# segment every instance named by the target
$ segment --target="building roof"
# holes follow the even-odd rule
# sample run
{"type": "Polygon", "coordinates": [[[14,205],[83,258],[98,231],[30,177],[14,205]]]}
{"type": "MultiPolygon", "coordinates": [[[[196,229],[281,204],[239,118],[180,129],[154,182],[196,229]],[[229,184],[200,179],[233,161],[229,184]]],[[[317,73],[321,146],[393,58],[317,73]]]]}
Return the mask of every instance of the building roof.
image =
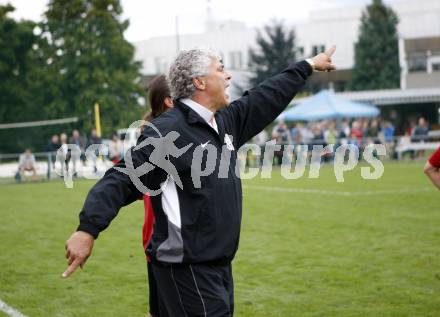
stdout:
{"type": "MultiPolygon", "coordinates": [[[[398,89],[366,91],[352,92],[344,92],[336,93],[337,96],[352,101],[367,103],[378,106],[383,106],[401,104],[414,104],[427,103],[440,102],[440,88],[427,88],[423,89],[408,89],[404,90],[398,89]]],[[[295,99],[293,104],[299,104],[304,98],[299,99],[295,99]]]]}

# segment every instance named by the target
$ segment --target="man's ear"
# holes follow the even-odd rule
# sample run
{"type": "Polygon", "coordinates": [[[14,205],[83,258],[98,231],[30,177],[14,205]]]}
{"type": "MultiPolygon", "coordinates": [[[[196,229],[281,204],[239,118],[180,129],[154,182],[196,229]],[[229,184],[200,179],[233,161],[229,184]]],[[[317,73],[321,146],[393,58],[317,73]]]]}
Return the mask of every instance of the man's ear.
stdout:
{"type": "Polygon", "coordinates": [[[194,85],[197,90],[205,90],[206,86],[205,80],[204,80],[199,77],[196,77],[192,79],[192,81],[194,85]]]}
{"type": "Polygon", "coordinates": [[[171,97],[166,97],[164,100],[165,107],[168,109],[173,107],[173,101],[171,97]]]}

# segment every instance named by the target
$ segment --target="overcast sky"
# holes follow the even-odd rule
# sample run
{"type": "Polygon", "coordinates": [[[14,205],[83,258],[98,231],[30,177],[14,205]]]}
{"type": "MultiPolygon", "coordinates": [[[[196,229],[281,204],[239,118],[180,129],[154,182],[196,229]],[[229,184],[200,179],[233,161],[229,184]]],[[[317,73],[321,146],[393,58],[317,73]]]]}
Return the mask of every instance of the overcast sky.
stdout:
{"type": "MultiPolygon", "coordinates": [[[[274,18],[283,19],[289,23],[296,23],[306,20],[310,12],[318,9],[363,5],[371,2],[371,0],[274,0],[266,1],[244,0],[121,0],[124,12],[123,16],[130,20],[130,26],[125,35],[128,40],[133,42],[147,39],[152,37],[175,34],[176,26],[176,16],[178,17],[180,34],[201,32],[206,18],[207,7],[209,1],[213,17],[219,19],[232,19],[245,22],[249,26],[260,26],[274,18]]],[[[0,4],[10,3],[17,9],[13,16],[18,19],[22,18],[39,21],[46,8],[48,0],[0,0],[0,4]]],[[[401,1],[419,1],[417,0],[385,0],[386,4],[401,1]]]]}

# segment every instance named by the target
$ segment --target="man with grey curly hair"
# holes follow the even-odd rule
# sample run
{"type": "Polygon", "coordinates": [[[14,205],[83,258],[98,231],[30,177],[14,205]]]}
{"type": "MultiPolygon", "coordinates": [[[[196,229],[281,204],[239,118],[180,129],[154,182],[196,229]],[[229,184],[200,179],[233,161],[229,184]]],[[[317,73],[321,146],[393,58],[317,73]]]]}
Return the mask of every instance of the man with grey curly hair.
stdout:
{"type": "MultiPolygon", "coordinates": [[[[66,256],[69,266],[62,276],[67,277],[84,264],[91,254],[94,241],[116,216],[120,208],[136,200],[142,193],[137,184],[141,183],[148,188],[162,188],[161,194],[151,197],[155,218],[154,232],[147,250],[150,257],[159,292],[165,301],[166,311],[159,314],[173,317],[192,316],[224,317],[233,315],[234,305],[232,270],[231,263],[238,248],[242,214],[242,198],[241,181],[236,172],[237,150],[274,120],[285,108],[304,85],[314,70],[329,71],[335,68],[331,60],[335,47],[308,60],[287,65],[284,71],[266,80],[256,87],[244,93],[242,97],[230,103],[226,89],[230,86],[231,75],[227,72],[218,56],[210,50],[197,49],[180,52],[171,67],[169,78],[175,102],[174,107],[152,121],[154,128],[148,127],[144,129],[138,141],[138,146],[126,154],[131,160],[128,164],[137,171],[144,166],[150,169],[134,181],[129,174],[121,172],[127,169],[125,162],[121,162],[109,170],[106,174],[90,191],[80,215],[80,224],[77,230],[66,243],[66,256]],[[176,156],[171,156],[163,161],[173,166],[178,174],[172,174],[155,163],[153,154],[158,152],[154,146],[139,147],[151,138],[157,138],[157,131],[161,136],[178,135],[172,146],[183,151],[176,156]],[[213,169],[205,174],[208,165],[213,169]]],[[[162,142],[156,141],[158,148],[162,142]]]]}
{"type": "Polygon", "coordinates": [[[174,99],[189,98],[193,96],[196,91],[196,88],[193,83],[193,78],[207,75],[209,71],[209,68],[213,60],[221,60],[220,56],[212,50],[205,48],[201,48],[199,49],[194,49],[180,52],[180,53],[170,67],[169,74],[169,78],[172,96],[174,99]]]}

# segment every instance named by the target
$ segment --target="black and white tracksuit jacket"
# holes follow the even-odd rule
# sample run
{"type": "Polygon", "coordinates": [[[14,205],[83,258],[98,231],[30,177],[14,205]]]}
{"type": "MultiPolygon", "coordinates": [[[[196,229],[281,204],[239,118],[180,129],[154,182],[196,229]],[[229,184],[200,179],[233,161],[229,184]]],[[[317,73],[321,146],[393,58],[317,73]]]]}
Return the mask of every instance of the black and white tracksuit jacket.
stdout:
{"type": "Polygon", "coordinates": [[[155,128],[147,127],[138,140],[138,144],[146,143],[140,149],[132,148],[127,158],[108,170],[105,175],[89,192],[80,215],[80,223],[78,230],[88,232],[95,237],[108,226],[121,207],[138,199],[144,189],[155,190],[162,188],[161,192],[151,198],[155,215],[154,231],[148,251],[153,261],[169,263],[183,263],[228,262],[232,260],[238,248],[242,215],[242,195],[241,182],[235,171],[238,149],[275,119],[285,108],[303,86],[312,72],[311,66],[305,60],[291,65],[281,73],[268,79],[255,88],[248,91],[239,99],[215,113],[218,133],[192,109],[177,100],[174,107],[152,121],[155,128]],[[207,168],[208,149],[216,162],[213,172],[209,175],[194,178],[194,151],[203,151],[202,170],[207,168]],[[161,136],[171,135],[177,133],[178,137],[172,139],[176,148],[185,149],[175,156],[170,155],[158,164],[157,157],[170,152],[170,146],[160,146],[168,142],[158,142],[154,147],[150,141],[161,136]],[[138,172],[136,179],[127,175],[130,166],[138,172]],[[174,175],[165,166],[174,166],[178,176],[174,175]]]}

